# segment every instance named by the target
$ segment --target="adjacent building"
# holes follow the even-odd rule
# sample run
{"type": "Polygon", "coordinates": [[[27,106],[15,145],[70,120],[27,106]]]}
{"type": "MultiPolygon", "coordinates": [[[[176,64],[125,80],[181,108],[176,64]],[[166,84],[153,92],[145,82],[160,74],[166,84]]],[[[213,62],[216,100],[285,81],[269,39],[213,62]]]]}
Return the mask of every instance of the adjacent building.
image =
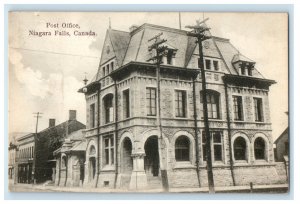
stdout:
{"type": "Polygon", "coordinates": [[[34,133],[30,133],[25,135],[18,138],[17,137],[17,142],[16,161],[15,182],[20,183],[31,183],[33,182],[32,171],[33,166],[34,150],[35,146],[34,139],[34,133]]]}
{"type": "Polygon", "coordinates": [[[14,143],[11,142],[8,148],[9,155],[8,166],[8,177],[9,179],[13,179],[14,178],[15,166],[15,162],[17,147],[14,143]]]}
{"type": "Polygon", "coordinates": [[[86,151],[86,141],[84,137],[84,129],[79,130],[75,131],[68,135],[65,139],[62,146],[53,153],[56,160],[56,170],[55,185],[62,186],[69,186],[67,187],[73,186],[75,187],[82,186],[84,179],[84,168],[86,156],[85,157],[86,151]]]}
{"type": "MultiPolygon", "coordinates": [[[[199,54],[196,38],[188,36],[186,31],[144,23],[142,26],[134,26],[127,32],[110,29],[107,30],[98,70],[94,78],[84,88],[78,90],[86,95],[87,128],[85,134],[87,145],[85,157],[84,186],[138,189],[161,187],[162,180],[161,169],[165,170],[168,183],[170,187],[207,187],[206,155],[206,146],[202,106],[203,100],[199,67],[198,68],[199,54]],[[164,55],[160,75],[160,90],[157,86],[156,65],[148,61],[155,54],[148,49],[150,45],[149,39],[162,32],[162,38],[167,40],[164,44],[167,48],[164,55]],[[161,95],[161,118],[158,118],[158,105],[157,96],[159,91],[161,95]],[[158,127],[158,119],[162,121],[161,133],[158,127]]],[[[256,69],[255,62],[242,54],[231,43],[229,39],[213,36],[203,43],[204,61],[208,93],[207,97],[214,179],[216,186],[247,185],[251,182],[255,184],[269,184],[282,182],[277,174],[274,161],[272,131],[270,119],[269,98],[269,88],[275,81],[264,78],[260,72],[256,69]]]]}
{"type": "Polygon", "coordinates": [[[75,131],[85,128],[85,125],[80,122],[76,119],[76,110],[69,110],[69,119],[61,124],[55,125],[55,119],[49,119],[49,127],[37,133],[38,134],[32,133],[28,134],[17,139],[17,146],[18,144],[17,152],[16,165],[18,170],[16,173],[16,179],[18,183],[32,183],[35,178],[37,183],[41,183],[49,180],[54,182],[55,178],[56,170],[56,160],[54,157],[53,152],[59,148],[62,144],[64,140],[67,136],[75,131]]]}

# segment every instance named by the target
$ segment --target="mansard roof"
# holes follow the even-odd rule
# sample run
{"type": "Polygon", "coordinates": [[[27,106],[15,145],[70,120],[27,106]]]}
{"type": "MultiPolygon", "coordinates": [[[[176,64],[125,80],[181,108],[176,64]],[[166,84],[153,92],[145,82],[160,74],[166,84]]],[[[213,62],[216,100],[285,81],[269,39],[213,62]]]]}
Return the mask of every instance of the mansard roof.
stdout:
{"type": "Polygon", "coordinates": [[[119,66],[121,66],[124,58],[125,56],[126,50],[128,47],[128,46],[130,40],[130,36],[128,32],[109,29],[108,32],[108,36],[109,34],[112,45],[113,50],[116,56],[117,62],[119,66]]]}
{"type": "MultiPolygon", "coordinates": [[[[184,68],[197,68],[197,63],[191,61],[196,61],[198,53],[198,48],[195,37],[188,36],[188,31],[182,30],[156,25],[145,23],[131,32],[120,31],[111,29],[108,29],[106,35],[101,56],[100,67],[115,57],[117,63],[116,68],[119,68],[129,64],[130,62],[151,63],[146,61],[151,57],[147,47],[151,44],[148,40],[159,33],[163,33],[162,38],[167,40],[166,44],[177,50],[176,55],[176,66],[184,68]],[[112,51],[106,52],[106,46],[111,47],[112,51]]],[[[233,66],[234,62],[241,61],[245,61],[255,63],[255,62],[242,54],[231,43],[229,39],[222,38],[214,36],[210,36],[213,38],[207,40],[208,47],[203,48],[204,57],[219,58],[223,63],[225,68],[223,70],[225,74],[236,75],[240,75],[237,69],[233,66]]],[[[251,75],[256,78],[264,78],[261,73],[254,68],[251,75]]],[[[101,78],[101,69],[99,68],[97,73],[90,83],[97,81],[101,78]]]]}

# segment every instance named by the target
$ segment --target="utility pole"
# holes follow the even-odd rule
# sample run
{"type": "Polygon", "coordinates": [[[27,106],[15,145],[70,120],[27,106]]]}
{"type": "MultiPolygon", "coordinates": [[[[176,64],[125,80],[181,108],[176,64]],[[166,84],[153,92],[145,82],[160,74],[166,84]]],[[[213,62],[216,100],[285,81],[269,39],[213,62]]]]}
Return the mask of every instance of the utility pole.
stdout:
{"type": "Polygon", "coordinates": [[[38,122],[39,118],[43,117],[41,115],[44,113],[38,112],[37,113],[33,113],[34,115],[35,118],[36,116],[36,126],[34,138],[34,156],[33,160],[32,175],[33,184],[36,184],[36,162],[37,146],[37,136],[38,126],[38,122]]]}
{"type": "Polygon", "coordinates": [[[166,51],[168,47],[160,45],[167,41],[168,40],[162,39],[160,39],[160,36],[164,33],[160,33],[148,40],[148,42],[153,41],[155,42],[147,48],[150,51],[155,50],[155,56],[154,56],[147,60],[148,61],[153,61],[156,65],[157,86],[157,124],[159,133],[158,137],[159,141],[159,159],[161,174],[162,180],[162,184],[164,191],[168,191],[169,189],[168,178],[167,171],[162,160],[163,141],[162,130],[161,115],[160,94],[160,65],[162,62],[162,58],[165,53],[165,49],[166,51]]]}
{"type": "Polygon", "coordinates": [[[208,29],[211,29],[207,27],[205,23],[208,19],[209,18],[207,18],[202,21],[195,21],[197,22],[195,26],[186,26],[186,28],[189,28],[194,30],[190,32],[189,31],[188,35],[194,37],[198,38],[197,39],[196,43],[198,43],[199,47],[199,55],[200,57],[198,62],[200,69],[201,73],[202,89],[203,96],[202,94],[203,102],[203,108],[204,124],[205,128],[206,146],[207,168],[208,180],[209,190],[210,194],[215,192],[214,187],[214,182],[212,166],[211,142],[211,138],[209,126],[208,116],[207,99],[206,80],[205,75],[204,62],[203,49],[202,42],[210,38],[210,36],[207,36],[205,32],[210,30],[208,29]]]}

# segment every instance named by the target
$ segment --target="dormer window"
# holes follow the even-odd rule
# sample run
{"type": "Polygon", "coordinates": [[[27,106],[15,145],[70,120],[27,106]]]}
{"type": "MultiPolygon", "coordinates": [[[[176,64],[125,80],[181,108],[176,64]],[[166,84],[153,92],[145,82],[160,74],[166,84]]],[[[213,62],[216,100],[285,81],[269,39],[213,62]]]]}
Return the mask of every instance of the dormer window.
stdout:
{"type": "Polygon", "coordinates": [[[239,53],[233,56],[232,63],[233,65],[236,69],[240,75],[247,76],[251,76],[253,75],[253,71],[255,63],[255,62],[250,59],[239,53]]]}
{"type": "Polygon", "coordinates": [[[165,49],[162,60],[163,64],[168,65],[175,65],[175,57],[177,50],[177,49],[171,46],[166,43],[161,44],[166,47],[166,51],[165,49]]]}
{"type": "Polygon", "coordinates": [[[167,55],[167,64],[169,65],[173,65],[174,63],[173,57],[174,59],[175,57],[175,55],[174,50],[168,50],[167,55]]]}
{"type": "Polygon", "coordinates": [[[254,64],[252,63],[244,62],[240,62],[239,65],[240,70],[240,74],[246,76],[252,76],[252,69],[254,68],[254,64]]]}

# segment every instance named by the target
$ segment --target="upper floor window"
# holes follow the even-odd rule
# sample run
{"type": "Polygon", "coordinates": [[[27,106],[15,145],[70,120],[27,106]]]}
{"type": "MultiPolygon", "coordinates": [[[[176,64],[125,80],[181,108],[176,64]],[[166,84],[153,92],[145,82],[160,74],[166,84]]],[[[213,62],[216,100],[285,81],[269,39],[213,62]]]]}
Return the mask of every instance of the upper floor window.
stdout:
{"type": "Polygon", "coordinates": [[[234,116],[234,120],[239,120],[239,121],[243,120],[243,107],[242,96],[233,96],[233,100],[234,116]]]}
{"type": "Polygon", "coordinates": [[[105,137],[104,140],[104,152],[105,164],[108,165],[113,165],[114,163],[114,138],[111,134],[111,136],[105,137]]]}
{"type": "Polygon", "coordinates": [[[176,117],[186,117],[186,91],[184,91],[176,90],[175,93],[175,105],[176,117]]]}
{"type": "Polygon", "coordinates": [[[219,61],[217,60],[213,60],[213,66],[215,71],[218,71],[219,69],[219,61]]]}
{"type": "Polygon", "coordinates": [[[130,98],[129,89],[125,90],[123,92],[123,112],[124,118],[129,118],[130,116],[130,98]]]}
{"type": "Polygon", "coordinates": [[[175,144],[175,157],[176,161],[190,161],[190,142],[188,137],[184,136],[181,136],[177,138],[175,144]]]}
{"type": "Polygon", "coordinates": [[[111,62],[111,73],[114,69],[114,62],[111,62]]]}
{"type": "Polygon", "coordinates": [[[207,59],[205,61],[205,68],[209,70],[211,70],[211,60],[207,59]]]}
{"type": "Polygon", "coordinates": [[[106,70],[105,65],[103,68],[102,66],[102,71],[103,77],[106,76],[106,70]]]}
{"type": "Polygon", "coordinates": [[[210,70],[219,71],[220,67],[220,65],[219,60],[215,59],[205,59],[205,69],[210,70]]]}
{"type": "Polygon", "coordinates": [[[90,107],[90,128],[94,128],[95,126],[95,104],[91,104],[90,107]]]}
{"type": "Polygon", "coordinates": [[[263,138],[259,137],[255,139],[254,145],[254,149],[255,159],[257,160],[261,160],[265,159],[265,142],[263,138]]]}
{"type": "Polygon", "coordinates": [[[113,122],[114,109],[113,108],[113,94],[109,94],[105,96],[103,100],[104,100],[104,105],[105,119],[105,123],[113,122]]]}
{"type": "Polygon", "coordinates": [[[260,122],[264,121],[263,120],[263,109],[262,98],[253,98],[254,100],[254,105],[255,117],[255,121],[260,122]]]}
{"type": "MultiPolygon", "coordinates": [[[[208,118],[214,119],[218,119],[220,118],[219,97],[220,94],[218,92],[210,90],[207,90],[206,94],[207,108],[208,114],[208,118]]],[[[200,95],[200,103],[203,103],[203,93],[201,90],[200,95]]],[[[202,118],[203,116],[203,111],[202,113],[202,118]]]]}
{"type": "Polygon", "coordinates": [[[110,72],[110,68],[108,63],[106,66],[106,74],[108,75],[110,72]]]}
{"type": "Polygon", "coordinates": [[[147,109],[147,115],[151,116],[155,116],[156,114],[156,88],[152,88],[148,87],[146,89],[146,97],[147,105],[146,103],[147,109]]]}

